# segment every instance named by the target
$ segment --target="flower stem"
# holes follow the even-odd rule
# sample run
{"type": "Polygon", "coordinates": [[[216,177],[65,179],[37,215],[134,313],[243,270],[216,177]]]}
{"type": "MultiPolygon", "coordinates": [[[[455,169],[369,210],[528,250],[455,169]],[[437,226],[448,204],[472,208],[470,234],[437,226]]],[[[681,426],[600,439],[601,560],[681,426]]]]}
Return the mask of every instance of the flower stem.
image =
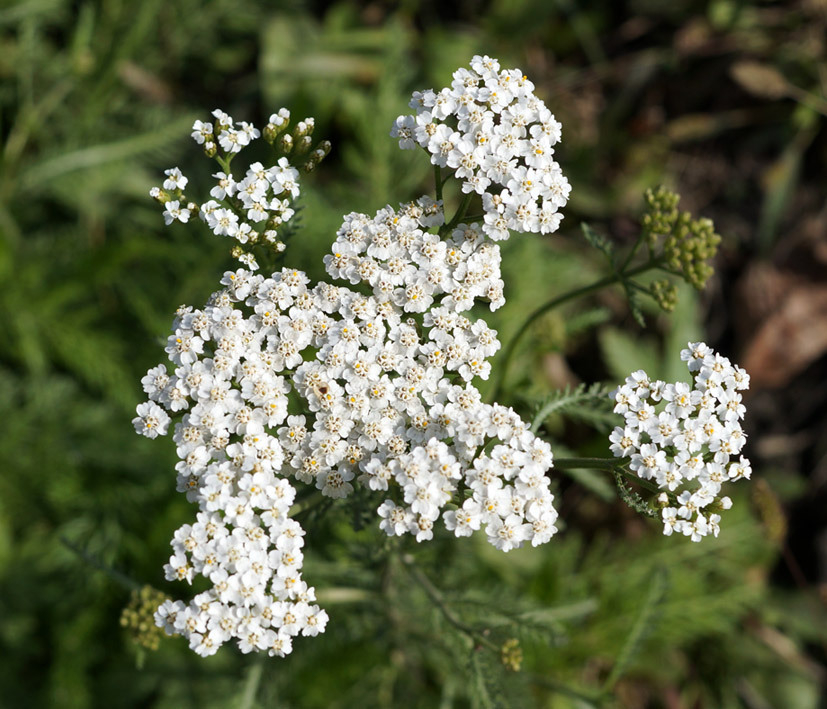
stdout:
{"type": "Polygon", "coordinates": [[[661,488],[651,482],[641,478],[631,471],[627,469],[628,459],[587,457],[555,458],[553,462],[553,469],[595,469],[610,472],[616,477],[622,475],[627,477],[640,486],[654,493],[660,492],[661,488]]]}
{"type": "Polygon", "coordinates": [[[126,575],[116,570],[86,550],[70,541],[66,537],[62,536],[59,538],[63,545],[80,557],[85,563],[105,573],[115,580],[123,586],[131,590],[141,590],[141,585],[126,575]]]}
{"type": "Polygon", "coordinates": [[[239,709],[252,709],[255,703],[259,688],[263,671],[264,661],[267,656],[262,653],[251,666],[249,672],[239,706],[239,709]]]}
{"type": "Polygon", "coordinates": [[[441,169],[438,165],[434,165],[434,174],[436,194],[436,199],[438,202],[443,200],[443,182],[441,176],[441,169]]]}
{"type": "Polygon", "coordinates": [[[577,457],[573,458],[555,458],[553,467],[559,469],[566,469],[581,468],[611,470],[617,466],[618,462],[616,458],[577,457]]]}
{"type": "Polygon", "coordinates": [[[467,193],[464,197],[457,211],[454,215],[450,222],[445,225],[439,230],[441,234],[450,233],[460,221],[466,212],[475,193],[467,193]]]}
{"type": "Polygon", "coordinates": [[[447,605],[440,592],[420,569],[414,563],[412,556],[406,554],[401,557],[402,562],[407,568],[413,579],[418,583],[430,600],[448,622],[463,633],[470,637],[472,641],[483,645],[494,651],[499,653],[499,648],[489,640],[477,629],[461,621],[447,605]]]}
{"type": "Polygon", "coordinates": [[[231,175],[231,169],[230,165],[232,160],[232,155],[223,158],[217,154],[215,158],[222,170],[226,175],[231,175]]]}
{"type": "Polygon", "coordinates": [[[497,374],[490,395],[486,398],[490,401],[495,401],[501,392],[510,363],[516,349],[517,344],[530,328],[533,323],[546,313],[555,308],[577,298],[581,297],[649,270],[660,266],[660,259],[650,259],[645,263],[631,270],[612,274],[586,286],[570,291],[547,302],[531,313],[523,322],[504,350],[498,365],[497,374]]]}

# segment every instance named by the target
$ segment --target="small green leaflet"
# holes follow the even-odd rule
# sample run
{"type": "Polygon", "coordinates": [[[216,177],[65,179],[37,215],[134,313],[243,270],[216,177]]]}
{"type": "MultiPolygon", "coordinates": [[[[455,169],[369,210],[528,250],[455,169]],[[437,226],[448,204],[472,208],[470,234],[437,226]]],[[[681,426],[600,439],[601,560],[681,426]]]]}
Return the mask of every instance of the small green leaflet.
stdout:
{"type": "Polygon", "coordinates": [[[582,222],[581,227],[584,236],[590,245],[602,252],[614,269],[614,246],[612,242],[604,236],[597,233],[588,223],[582,222]]]}
{"type": "Polygon", "coordinates": [[[643,313],[638,294],[633,288],[630,282],[624,280],[623,284],[625,289],[630,310],[635,320],[641,327],[645,328],[646,324],[643,313]]]}

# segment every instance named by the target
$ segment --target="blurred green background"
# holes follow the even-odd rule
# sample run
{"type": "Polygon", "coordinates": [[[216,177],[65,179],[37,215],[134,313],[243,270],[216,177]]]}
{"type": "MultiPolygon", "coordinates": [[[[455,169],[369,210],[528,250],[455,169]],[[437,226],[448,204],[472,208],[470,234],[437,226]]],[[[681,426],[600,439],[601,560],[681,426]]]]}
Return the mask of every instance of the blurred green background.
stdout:
{"type": "MultiPolygon", "coordinates": [[[[827,2],[509,0],[441,2],[314,2],[4,0],[0,5],[0,274],[7,282],[0,295],[0,707],[695,707],[825,707],[827,562],[827,2]],[[549,238],[513,237],[504,247],[508,305],[489,319],[506,340],[528,308],[602,274],[603,264],[583,241],[578,223],[585,220],[622,247],[635,239],[644,189],[664,183],[683,194],[682,207],[712,218],[724,238],[714,280],[700,296],[682,290],[678,310],[669,318],[650,310],[645,332],[630,317],[621,292],[609,291],[547,316],[521,345],[503,400],[527,415],[548,392],[584,381],[616,382],[634,368],[676,377],[679,349],[700,337],[746,367],[753,377],[747,416],[754,481],[738,485],[719,540],[669,539],[618,501],[611,481],[573,470],[554,481],[565,530],[547,546],[504,555],[474,541],[445,539],[401,550],[415,553],[416,569],[406,566],[356,505],[343,505],[310,526],[306,574],[332,618],[325,636],[298,640],[288,659],[247,658],[230,647],[201,661],[177,638],[146,654],[118,624],[132,586],[148,584],[175,596],[187,590],[162,580],[171,534],[194,513],[175,488],[173,443],[138,438],[130,425],[145,370],[159,361],[175,306],[202,304],[230,263],[225,244],[194,225],[166,228],[147,190],[176,164],[205,195],[211,167],[187,136],[192,122],[217,107],[260,126],[280,105],[317,119],[316,135],[333,140],[334,152],[303,185],[302,231],[290,247],[288,262],[321,277],[321,256],[346,212],[374,210],[433,190],[424,156],[399,150],[387,131],[414,89],[443,86],[477,52],[524,70],[565,128],[558,159],[574,187],[561,232],[549,238]],[[508,672],[496,654],[469,644],[417,580],[423,573],[436,588],[441,604],[465,622],[487,627],[496,646],[517,637],[525,657],[520,672],[508,672]]],[[[558,454],[606,455],[604,415],[577,416],[577,407],[559,411],[545,426],[558,454]]]]}

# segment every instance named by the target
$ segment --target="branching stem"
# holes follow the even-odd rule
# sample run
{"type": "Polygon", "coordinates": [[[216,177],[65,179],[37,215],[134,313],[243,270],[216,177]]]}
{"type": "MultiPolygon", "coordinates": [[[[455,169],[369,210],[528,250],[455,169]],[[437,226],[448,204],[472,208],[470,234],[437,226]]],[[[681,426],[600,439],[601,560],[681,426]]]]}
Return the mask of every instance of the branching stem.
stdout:
{"type": "Polygon", "coordinates": [[[467,193],[464,197],[459,207],[451,220],[440,229],[440,234],[450,233],[460,221],[466,212],[475,193],[467,193]]]}
{"type": "Polygon", "coordinates": [[[551,310],[570,301],[589,294],[649,270],[660,267],[662,260],[654,258],[649,260],[645,263],[628,271],[622,271],[605,277],[586,286],[575,289],[550,300],[535,310],[525,319],[504,350],[498,366],[497,373],[488,401],[495,401],[501,392],[510,363],[519,342],[535,321],[551,310]]]}
{"type": "Polygon", "coordinates": [[[415,564],[412,557],[406,554],[401,557],[402,562],[406,567],[414,580],[423,590],[433,604],[450,624],[471,638],[473,642],[480,644],[495,652],[499,653],[499,648],[478,630],[459,619],[446,603],[441,593],[421,570],[415,564]]]}
{"type": "Polygon", "coordinates": [[[61,536],[60,541],[70,550],[80,557],[87,564],[105,573],[123,586],[134,591],[139,590],[142,586],[126,575],[114,569],[86,550],[70,541],[65,536],[61,536]]]}

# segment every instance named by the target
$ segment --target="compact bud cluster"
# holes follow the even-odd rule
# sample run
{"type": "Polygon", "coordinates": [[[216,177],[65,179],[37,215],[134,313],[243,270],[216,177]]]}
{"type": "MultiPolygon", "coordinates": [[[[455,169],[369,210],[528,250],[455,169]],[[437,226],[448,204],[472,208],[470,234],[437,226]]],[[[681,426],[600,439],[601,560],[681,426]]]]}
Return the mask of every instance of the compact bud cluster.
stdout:
{"type": "Polygon", "coordinates": [[[403,149],[424,148],[430,155],[433,164],[453,171],[462,182],[462,192],[481,194],[484,214],[483,231],[494,240],[507,239],[511,229],[521,232],[550,233],[559,227],[562,217],[558,210],[566,204],[571,187],[554,158],[554,146],[561,140],[561,125],[542,101],[533,92],[535,87],[518,69],[502,70],[494,58],[474,56],[470,69],[461,68],[454,72],[452,85],[437,91],[414,92],[410,105],[417,115],[399,115],[391,132],[403,149]]]}
{"type": "MultiPolygon", "coordinates": [[[[662,245],[662,255],[667,265],[697,289],[702,289],[714,270],[710,263],[716,255],[721,238],[715,231],[713,222],[707,218],[693,219],[691,213],[678,211],[679,195],[661,187],[656,190],[647,190],[645,197],[648,209],[642,220],[650,252],[655,252],[660,241],[662,245]]],[[[664,310],[670,310],[673,305],[674,296],[671,290],[661,287],[652,293],[664,310]]]]}
{"type": "Polygon", "coordinates": [[[121,613],[120,624],[127,632],[137,645],[148,650],[157,650],[164,635],[164,631],[155,625],[154,616],[157,610],[167,599],[164,593],[147,585],[130,593],[130,601],[121,613]]]}
{"type": "Polygon", "coordinates": [[[715,511],[731,508],[730,497],[720,497],[724,482],[749,479],[751,472],[749,461],[740,454],[746,439],[740,423],[745,411],[739,392],[749,387],[749,376],[745,371],[702,343],[690,343],[681,355],[694,377],[694,384],[654,381],[642,370],[632,373],[614,394],[615,412],[625,417],[625,427],[616,427],[610,437],[612,453],[617,457],[631,457],[630,467],[641,479],[654,481],[663,492],[659,497],[665,535],[677,531],[697,541],[710,534],[718,536],[720,517],[715,511]]]}

